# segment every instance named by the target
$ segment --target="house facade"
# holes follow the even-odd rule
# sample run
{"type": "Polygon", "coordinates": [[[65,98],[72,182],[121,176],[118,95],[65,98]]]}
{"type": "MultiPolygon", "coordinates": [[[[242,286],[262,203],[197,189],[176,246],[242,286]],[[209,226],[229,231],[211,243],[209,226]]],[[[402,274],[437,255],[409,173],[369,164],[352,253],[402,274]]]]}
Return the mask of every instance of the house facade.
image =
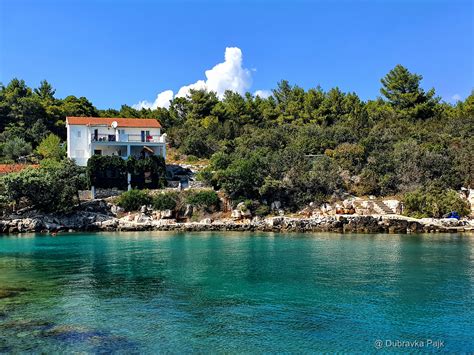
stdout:
{"type": "Polygon", "coordinates": [[[79,166],[86,166],[88,160],[91,156],[96,154],[103,155],[114,155],[119,156],[125,159],[131,156],[142,157],[140,156],[157,155],[166,158],[166,148],[165,135],[161,135],[161,125],[156,119],[117,118],[76,117],[66,117],[67,137],[67,157],[73,159],[79,166]]]}

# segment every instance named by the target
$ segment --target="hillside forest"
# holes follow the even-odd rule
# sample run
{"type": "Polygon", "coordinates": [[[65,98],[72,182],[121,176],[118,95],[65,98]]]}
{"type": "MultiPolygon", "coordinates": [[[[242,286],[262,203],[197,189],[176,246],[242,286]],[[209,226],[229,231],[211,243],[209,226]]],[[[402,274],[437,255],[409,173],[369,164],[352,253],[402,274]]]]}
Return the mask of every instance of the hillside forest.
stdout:
{"type": "Polygon", "coordinates": [[[355,92],[343,92],[337,87],[326,91],[318,86],[307,90],[283,80],[278,83],[271,96],[264,98],[248,93],[244,95],[228,91],[221,99],[213,92],[193,91],[186,97],[173,98],[168,108],[146,109],[137,110],[124,104],[120,109],[98,109],[88,98],[71,96],[58,98],[52,85],[43,80],[37,88],[28,87],[23,80],[15,79],[0,87],[0,160],[4,163],[23,161],[33,162],[49,159],[61,160],[64,156],[66,132],[65,123],[66,116],[82,116],[152,118],[160,120],[172,151],[190,161],[205,161],[208,165],[199,174],[199,178],[217,189],[223,189],[233,201],[250,200],[265,204],[278,200],[287,210],[296,210],[311,202],[320,203],[347,193],[359,196],[401,196],[423,215],[434,215],[433,204],[455,198],[455,192],[462,188],[474,187],[474,94],[453,104],[445,102],[437,96],[435,90],[422,88],[422,76],[411,72],[403,66],[397,65],[380,80],[380,96],[364,102],[355,92]]]}

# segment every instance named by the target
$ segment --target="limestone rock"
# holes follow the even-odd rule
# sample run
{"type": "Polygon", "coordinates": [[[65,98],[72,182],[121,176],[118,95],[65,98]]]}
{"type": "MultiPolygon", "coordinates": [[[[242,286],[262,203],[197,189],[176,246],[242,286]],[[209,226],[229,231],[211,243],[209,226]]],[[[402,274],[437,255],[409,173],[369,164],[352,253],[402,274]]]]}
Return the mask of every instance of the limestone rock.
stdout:
{"type": "Polygon", "coordinates": [[[135,221],[137,223],[148,223],[152,221],[152,218],[144,213],[141,213],[136,216],[135,221]]]}
{"type": "Polygon", "coordinates": [[[231,215],[232,218],[238,220],[242,218],[242,212],[240,210],[236,209],[234,210],[232,210],[231,215]]]}
{"type": "Polygon", "coordinates": [[[193,206],[189,204],[187,204],[185,208],[184,215],[184,217],[188,218],[192,217],[193,213],[193,206]]]}
{"type": "Polygon", "coordinates": [[[273,210],[279,210],[281,207],[281,202],[279,201],[275,201],[271,203],[270,209],[273,210]]]}
{"type": "Polygon", "coordinates": [[[123,208],[119,206],[115,205],[111,205],[110,210],[112,214],[117,215],[125,212],[123,208]]]}
{"type": "Polygon", "coordinates": [[[173,211],[169,209],[166,210],[162,211],[161,212],[161,218],[163,219],[167,219],[172,218],[173,214],[173,211]]]}
{"type": "Polygon", "coordinates": [[[243,210],[245,211],[241,211],[241,216],[244,218],[251,218],[252,216],[251,211],[248,209],[243,210]]]}

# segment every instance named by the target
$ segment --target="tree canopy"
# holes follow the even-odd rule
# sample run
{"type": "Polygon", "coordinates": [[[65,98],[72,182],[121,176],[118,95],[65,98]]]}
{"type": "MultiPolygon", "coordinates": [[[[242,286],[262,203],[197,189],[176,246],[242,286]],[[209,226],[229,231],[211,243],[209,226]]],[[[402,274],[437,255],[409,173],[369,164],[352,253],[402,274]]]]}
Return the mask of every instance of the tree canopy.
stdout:
{"type": "Polygon", "coordinates": [[[249,198],[270,201],[278,198],[291,208],[309,201],[323,200],[340,192],[383,195],[402,194],[432,185],[454,189],[474,185],[474,94],[454,104],[443,102],[436,94],[434,89],[424,90],[421,76],[398,64],[381,79],[380,97],[365,101],[353,92],[345,92],[336,87],[326,91],[319,86],[306,90],[285,80],[281,80],[268,98],[248,94],[243,95],[228,91],[221,100],[214,92],[191,90],[188,96],[171,99],[169,108],[145,109],[138,110],[126,105],[116,109],[99,110],[85,97],[68,96],[62,99],[57,98],[53,86],[44,80],[36,89],[29,88],[23,80],[14,79],[5,86],[0,86],[0,146],[3,159],[16,160],[13,147],[25,152],[36,149],[45,138],[54,134],[64,141],[66,135],[65,120],[66,115],[85,116],[155,118],[160,120],[171,147],[183,154],[210,159],[210,166],[201,174],[201,178],[226,191],[235,199],[249,198]]]}

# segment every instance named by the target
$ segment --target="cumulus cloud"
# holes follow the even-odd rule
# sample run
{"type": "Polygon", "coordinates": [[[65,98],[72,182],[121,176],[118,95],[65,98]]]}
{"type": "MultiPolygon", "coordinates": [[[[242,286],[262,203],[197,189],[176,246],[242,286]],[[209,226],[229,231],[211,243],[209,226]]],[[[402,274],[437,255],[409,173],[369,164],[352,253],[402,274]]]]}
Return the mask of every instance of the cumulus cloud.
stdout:
{"type": "Polygon", "coordinates": [[[272,95],[272,92],[268,90],[257,90],[254,92],[254,96],[256,97],[258,96],[263,99],[267,98],[272,95]]]}
{"type": "Polygon", "coordinates": [[[137,104],[136,104],[132,106],[136,109],[148,108],[155,109],[158,107],[162,107],[167,108],[170,106],[170,102],[173,98],[173,91],[171,90],[167,90],[158,94],[154,102],[149,102],[145,100],[141,101],[137,104]]]}
{"type": "MultiPolygon", "coordinates": [[[[218,97],[222,98],[226,90],[230,90],[238,93],[243,94],[250,88],[252,81],[251,71],[243,67],[243,60],[242,51],[236,47],[228,47],[225,51],[225,61],[217,64],[211,69],[205,71],[206,80],[199,80],[192,84],[181,87],[176,94],[171,90],[164,91],[158,94],[154,102],[144,100],[132,106],[137,109],[148,108],[155,109],[158,107],[169,107],[169,101],[176,97],[184,97],[189,93],[191,89],[213,91],[217,93],[218,97]]],[[[264,95],[263,90],[260,95],[264,95]]]]}

